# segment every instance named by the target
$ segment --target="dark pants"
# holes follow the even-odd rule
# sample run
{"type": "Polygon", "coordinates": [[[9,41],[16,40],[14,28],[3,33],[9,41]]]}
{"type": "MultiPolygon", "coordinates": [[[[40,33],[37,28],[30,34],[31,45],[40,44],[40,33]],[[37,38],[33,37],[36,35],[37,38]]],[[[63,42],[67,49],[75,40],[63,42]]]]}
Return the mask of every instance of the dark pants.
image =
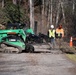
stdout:
{"type": "Polygon", "coordinates": [[[56,40],[56,44],[59,46],[59,50],[62,46],[63,38],[57,38],[56,40]]]}
{"type": "Polygon", "coordinates": [[[55,40],[55,38],[50,38],[51,44],[51,48],[54,49],[56,45],[55,40]]]}

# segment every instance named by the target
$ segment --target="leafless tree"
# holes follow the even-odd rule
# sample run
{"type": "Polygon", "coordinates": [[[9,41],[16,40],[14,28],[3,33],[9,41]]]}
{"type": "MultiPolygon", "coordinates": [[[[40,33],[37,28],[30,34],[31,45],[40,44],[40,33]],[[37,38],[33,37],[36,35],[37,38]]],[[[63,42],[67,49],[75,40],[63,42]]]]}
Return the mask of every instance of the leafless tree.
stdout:
{"type": "Polygon", "coordinates": [[[2,0],[2,7],[3,9],[4,5],[5,0],[2,0]]]}
{"type": "Polygon", "coordinates": [[[30,29],[31,27],[34,31],[34,7],[33,0],[29,0],[30,4],[30,29]]]}

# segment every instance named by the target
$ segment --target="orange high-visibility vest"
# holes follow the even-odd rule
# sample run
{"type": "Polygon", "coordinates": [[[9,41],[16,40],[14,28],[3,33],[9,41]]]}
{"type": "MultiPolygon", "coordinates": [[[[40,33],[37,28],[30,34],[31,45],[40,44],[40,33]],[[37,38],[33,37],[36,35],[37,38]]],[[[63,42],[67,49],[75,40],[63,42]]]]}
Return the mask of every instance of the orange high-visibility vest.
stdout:
{"type": "Polygon", "coordinates": [[[57,27],[56,32],[56,34],[60,35],[61,33],[63,38],[64,36],[64,30],[62,29],[58,29],[57,27]]]}

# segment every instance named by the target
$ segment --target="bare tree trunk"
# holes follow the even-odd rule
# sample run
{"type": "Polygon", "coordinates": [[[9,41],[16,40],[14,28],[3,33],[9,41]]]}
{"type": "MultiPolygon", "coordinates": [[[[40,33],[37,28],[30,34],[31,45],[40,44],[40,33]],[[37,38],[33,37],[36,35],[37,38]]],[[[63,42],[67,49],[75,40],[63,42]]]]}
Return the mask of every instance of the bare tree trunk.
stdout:
{"type": "Polygon", "coordinates": [[[3,9],[4,5],[5,0],[2,0],[2,7],[3,9]]]}
{"type": "Polygon", "coordinates": [[[42,34],[44,31],[44,0],[42,0],[42,34]]]}
{"type": "Polygon", "coordinates": [[[34,7],[33,2],[34,1],[30,0],[30,29],[31,27],[34,31],[34,7]]]}
{"type": "Polygon", "coordinates": [[[56,22],[56,26],[57,28],[59,18],[59,14],[60,8],[60,2],[58,5],[58,10],[57,8],[58,12],[57,10],[56,22]]]}
{"type": "Polygon", "coordinates": [[[12,0],[13,4],[18,4],[16,2],[18,1],[16,0],[12,0]]]}
{"type": "Polygon", "coordinates": [[[32,21],[33,25],[32,23],[33,27],[32,27],[34,31],[34,2],[32,2],[32,6],[33,4],[32,9],[32,15],[33,23],[32,21]]]}
{"type": "Polygon", "coordinates": [[[52,11],[53,9],[52,4],[52,0],[51,1],[51,10],[50,21],[51,26],[52,24],[52,14],[53,16],[52,11]]]}
{"type": "Polygon", "coordinates": [[[65,17],[63,5],[63,2],[60,0],[62,11],[64,22],[65,24],[65,17]]]}
{"type": "Polygon", "coordinates": [[[75,5],[75,1],[73,0],[73,13],[74,15],[75,5]]]}
{"type": "Polygon", "coordinates": [[[45,11],[46,21],[47,29],[49,25],[48,21],[50,20],[48,20],[49,8],[48,9],[49,4],[49,0],[47,0],[46,3],[45,11]]]}
{"type": "Polygon", "coordinates": [[[48,19],[47,23],[47,27],[49,27],[50,23],[50,15],[51,9],[50,11],[51,7],[50,4],[50,0],[48,2],[48,14],[47,21],[48,19]]]}

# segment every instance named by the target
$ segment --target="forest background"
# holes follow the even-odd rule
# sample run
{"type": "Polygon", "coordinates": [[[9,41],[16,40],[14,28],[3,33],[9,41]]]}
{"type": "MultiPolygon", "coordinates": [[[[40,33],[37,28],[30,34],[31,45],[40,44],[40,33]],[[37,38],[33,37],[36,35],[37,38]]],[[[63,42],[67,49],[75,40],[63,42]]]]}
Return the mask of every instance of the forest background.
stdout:
{"type": "Polygon", "coordinates": [[[68,37],[72,36],[76,36],[76,0],[0,0],[0,24],[6,25],[9,22],[13,23],[17,22],[21,23],[25,23],[27,27],[31,27],[34,30],[35,34],[41,33],[46,34],[47,34],[47,32],[51,24],[52,24],[56,27],[55,28],[59,25],[62,24],[63,27],[65,31],[65,35],[66,37],[70,36],[68,37]]]}

